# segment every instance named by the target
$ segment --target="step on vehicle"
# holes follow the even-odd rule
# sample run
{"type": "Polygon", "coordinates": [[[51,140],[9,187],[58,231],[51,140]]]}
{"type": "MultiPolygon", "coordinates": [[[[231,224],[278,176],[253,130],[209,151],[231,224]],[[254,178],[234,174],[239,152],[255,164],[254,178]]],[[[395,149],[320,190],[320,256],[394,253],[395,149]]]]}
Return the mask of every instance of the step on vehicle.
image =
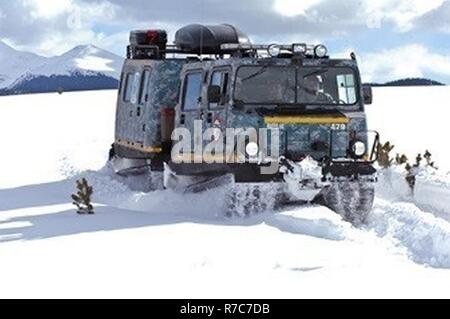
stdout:
{"type": "Polygon", "coordinates": [[[376,148],[379,141],[378,133],[367,131],[365,105],[372,103],[371,87],[362,85],[355,54],[346,59],[329,58],[326,46],[301,43],[256,45],[241,31],[230,25],[209,26],[193,24],[176,31],[174,44],[168,45],[167,34],[164,30],[132,31],[120,83],[117,105],[115,139],[110,156],[112,165],[119,175],[148,175],[152,182],[153,189],[169,188],[180,192],[201,192],[217,188],[227,188],[224,204],[228,215],[246,215],[284,205],[304,203],[315,203],[327,206],[357,226],[365,221],[373,205],[374,195],[376,148]]]}

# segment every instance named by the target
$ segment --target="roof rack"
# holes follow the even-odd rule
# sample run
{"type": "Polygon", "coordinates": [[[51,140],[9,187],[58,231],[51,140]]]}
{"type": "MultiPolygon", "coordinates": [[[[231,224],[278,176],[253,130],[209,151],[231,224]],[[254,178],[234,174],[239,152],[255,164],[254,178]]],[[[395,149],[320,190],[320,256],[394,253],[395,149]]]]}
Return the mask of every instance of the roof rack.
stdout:
{"type": "Polygon", "coordinates": [[[127,59],[164,59],[166,56],[166,54],[187,54],[187,53],[173,45],[168,45],[163,49],[156,45],[127,45],[127,59]]]}

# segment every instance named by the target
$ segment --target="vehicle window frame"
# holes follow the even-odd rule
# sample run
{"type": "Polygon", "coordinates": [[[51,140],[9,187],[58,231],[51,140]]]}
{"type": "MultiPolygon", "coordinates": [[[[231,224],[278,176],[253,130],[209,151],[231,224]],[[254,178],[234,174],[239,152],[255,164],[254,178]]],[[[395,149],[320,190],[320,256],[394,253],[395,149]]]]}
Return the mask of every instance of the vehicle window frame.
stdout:
{"type": "Polygon", "coordinates": [[[188,77],[195,74],[200,75],[200,83],[199,98],[202,98],[202,90],[204,82],[205,76],[205,72],[201,69],[196,69],[194,70],[190,70],[184,74],[183,83],[183,88],[181,98],[181,111],[186,113],[189,112],[198,112],[201,107],[197,105],[197,108],[190,109],[186,109],[185,107],[186,99],[187,87],[189,83],[188,82],[188,77]]]}
{"type": "Polygon", "coordinates": [[[119,89],[119,93],[118,91],[119,97],[122,97],[123,90],[124,88],[124,84],[125,72],[122,71],[120,76],[119,89]]]}
{"type": "MultiPolygon", "coordinates": [[[[352,104],[335,104],[313,103],[298,103],[298,99],[299,71],[301,69],[315,69],[326,68],[329,66],[312,66],[282,65],[268,65],[268,67],[290,68],[294,68],[296,70],[295,74],[295,88],[296,86],[295,95],[295,104],[285,103],[281,103],[283,105],[302,105],[316,107],[324,106],[325,107],[333,107],[338,106],[349,109],[354,108],[360,105],[361,97],[361,85],[357,71],[355,68],[348,66],[331,66],[328,68],[339,69],[346,69],[351,70],[354,77],[355,84],[355,88],[356,102],[352,104]]],[[[233,74],[234,78],[237,78],[239,71],[242,67],[251,67],[258,68],[266,66],[265,64],[250,64],[246,65],[244,64],[239,66],[233,74]]],[[[280,103],[268,102],[267,103],[261,102],[244,102],[245,105],[255,106],[258,105],[278,105],[280,103]]],[[[233,84],[232,93],[232,100],[236,102],[236,91],[237,81],[235,80],[233,84]]]]}
{"type": "Polygon", "coordinates": [[[138,97],[141,79],[141,73],[138,71],[130,71],[126,73],[125,89],[123,93],[123,102],[129,104],[138,104],[138,97]],[[133,85],[135,81],[139,83],[138,88],[134,93],[134,85],[133,85]],[[130,99],[127,99],[127,94],[129,89],[131,89],[130,95],[130,99]],[[133,100],[133,92],[135,95],[136,100],[134,103],[133,100]],[[133,78],[131,82],[130,78],[133,78]],[[137,81],[136,77],[138,77],[137,81]],[[129,84],[131,85],[129,88],[129,84]]]}
{"type": "Polygon", "coordinates": [[[145,105],[148,101],[148,98],[150,94],[149,89],[150,81],[152,74],[152,68],[149,66],[145,66],[142,72],[140,82],[140,87],[138,97],[138,102],[137,104],[141,106],[145,105]],[[148,76],[147,83],[145,83],[145,75],[148,71],[148,76]],[[147,98],[143,100],[143,96],[144,98],[146,94],[147,98]]]}
{"type": "MultiPolygon", "coordinates": [[[[208,101],[208,110],[219,110],[224,109],[231,99],[231,90],[232,92],[231,81],[232,70],[231,66],[221,66],[219,67],[213,68],[210,72],[208,86],[212,85],[214,74],[219,72],[228,74],[227,91],[223,103],[212,103],[208,101]],[[217,105],[213,107],[211,105],[213,104],[217,104],[217,105]]],[[[220,88],[223,90],[223,87],[220,88]]]]}
{"type": "Polygon", "coordinates": [[[130,89],[131,89],[131,85],[129,88],[131,77],[132,77],[134,73],[132,72],[126,72],[124,78],[124,80],[122,92],[122,101],[125,103],[130,103],[131,99],[131,94],[130,96],[130,100],[127,100],[127,95],[130,89]]]}

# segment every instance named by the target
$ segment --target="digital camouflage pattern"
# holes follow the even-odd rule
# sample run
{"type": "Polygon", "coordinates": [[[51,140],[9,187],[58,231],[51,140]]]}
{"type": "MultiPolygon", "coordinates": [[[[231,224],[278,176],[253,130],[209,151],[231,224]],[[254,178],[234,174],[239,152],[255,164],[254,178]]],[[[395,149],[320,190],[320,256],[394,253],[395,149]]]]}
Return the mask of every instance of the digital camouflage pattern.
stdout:
{"type": "MultiPolygon", "coordinates": [[[[367,126],[363,103],[361,99],[353,106],[341,106],[339,110],[348,118],[348,123],[343,130],[334,130],[331,125],[316,124],[306,125],[292,124],[266,125],[263,115],[253,112],[248,113],[233,107],[237,103],[233,100],[237,69],[241,66],[250,65],[262,66],[266,65],[287,66],[293,64],[292,59],[280,59],[232,58],[218,60],[191,62],[185,59],[147,60],[127,60],[123,70],[124,77],[120,91],[117,111],[116,140],[134,143],[134,149],[143,149],[161,146],[161,109],[167,107],[176,107],[175,127],[185,127],[194,132],[194,121],[201,119],[206,114],[210,114],[213,119],[209,125],[204,122],[203,130],[212,127],[220,129],[225,136],[225,128],[276,128],[280,130],[280,149],[281,155],[287,155],[292,158],[298,158],[302,156],[309,155],[316,159],[321,159],[326,156],[333,158],[341,158],[346,157],[349,144],[349,132],[355,131],[361,139],[366,140],[367,126]],[[202,71],[207,83],[202,86],[198,111],[183,112],[179,94],[181,90],[181,80],[189,73],[198,70],[202,71]],[[231,73],[227,101],[224,107],[211,109],[207,102],[207,90],[212,72],[223,67],[231,73]],[[148,101],[140,104],[139,91],[135,101],[126,102],[122,99],[127,82],[126,78],[127,74],[137,74],[142,78],[145,68],[151,71],[148,86],[148,101]]],[[[356,60],[304,59],[301,64],[306,67],[346,67],[354,69],[359,77],[356,60]]],[[[261,108],[265,105],[254,105],[253,108],[261,108]]],[[[320,106],[309,106],[312,111],[320,106]]],[[[358,84],[360,79],[356,78],[358,84]]]]}
{"type": "MultiPolygon", "coordinates": [[[[363,103],[360,99],[356,105],[341,107],[340,111],[348,118],[349,122],[344,131],[332,130],[330,125],[280,125],[276,126],[280,131],[280,153],[286,152],[293,157],[309,155],[318,160],[330,154],[332,158],[341,158],[346,157],[349,144],[349,132],[354,131],[365,140],[367,127],[363,103]],[[326,144],[330,146],[328,150],[319,149],[321,144],[326,144]]],[[[208,103],[200,103],[201,112],[213,112],[215,117],[221,117],[220,127],[225,134],[224,128],[267,128],[264,117],[254,112],[248,113],[234,108],[233,94],[236,83],[236,74],[239,67],[243,65],[258,65],[262,66],[267,64],[284,66],[292,64],[292,59],[265,59],[243,58],[233,58],[222,60],[192,63],[185,65],[180,78],[184,78],[186,74],[193,71],[202,70],[204,77],[215,69],[227,66],[231,70],[229,97],[229,102],[225,109],[220,111],[208,110],[208,103]]],[[[359,74],[356,61],[352,60],[306,59],[302,61],[305,67],[329,66],[353,68],[359,78],[359,74]]],[[[186,127],[193,131],[192,121],[187,120],[185,125],[180,125],[180,116],[199,118],[197,113],[183,113],[181,101],[177,104],[177,112],[176,125],[186,127]]],[[[201,101],[207,101],[207,85],[202,85],[201,101]]],[[[253,105],[254,108],[264,107],[264,105],[253,105]]],[[[311,111],[320,106],[311,106],[311,111]]],[[[356,78],[357,83],[360,83],[360,79],[356,78]]],[[[329,106],[330,110],[334,108],[329,106]]]]}
{"type": "MultiPolygon", "coordinates": [[[[182,68],[186,61],[177,59],[169,59],[165,60],[126,60],[123,68],[121,86],[118,98],[118,103],[116,118],[116,143],[119,142],[135,150],[156,148],[161,145],[161,110],[166,107],[170,107],[174,108],[178,101],[180,82],[180,73],[182,68]],[[124,97],[127,89],[127,76],[129,75],[138,77],[139,87],[143,79],[145,70],[148,70],[149,76],[146,87],[142,93],[138,90],[134,89],[131,100],[127,102],[124,97]],[[147,93],[147,98],[140,96],[147,93]]],[[[133,89],[132,84],[129,88],[133,89]]]]}

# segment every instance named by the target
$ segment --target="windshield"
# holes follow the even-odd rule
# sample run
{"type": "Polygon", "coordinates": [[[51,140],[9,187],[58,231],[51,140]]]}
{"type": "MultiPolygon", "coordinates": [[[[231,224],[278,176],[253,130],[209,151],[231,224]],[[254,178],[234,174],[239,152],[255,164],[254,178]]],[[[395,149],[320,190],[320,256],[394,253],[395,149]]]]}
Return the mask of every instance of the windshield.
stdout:
{"type": "Polygon", "coordinates": [[[325,105],[354,105],[358,100],[355,72],[351,68],[333,67],[304,67],[300,68],[292,66],[243,66],[238,69],[234,96],[237,101],[248,104],[308,104],[312,105],[316,104],[325,105]]]}

